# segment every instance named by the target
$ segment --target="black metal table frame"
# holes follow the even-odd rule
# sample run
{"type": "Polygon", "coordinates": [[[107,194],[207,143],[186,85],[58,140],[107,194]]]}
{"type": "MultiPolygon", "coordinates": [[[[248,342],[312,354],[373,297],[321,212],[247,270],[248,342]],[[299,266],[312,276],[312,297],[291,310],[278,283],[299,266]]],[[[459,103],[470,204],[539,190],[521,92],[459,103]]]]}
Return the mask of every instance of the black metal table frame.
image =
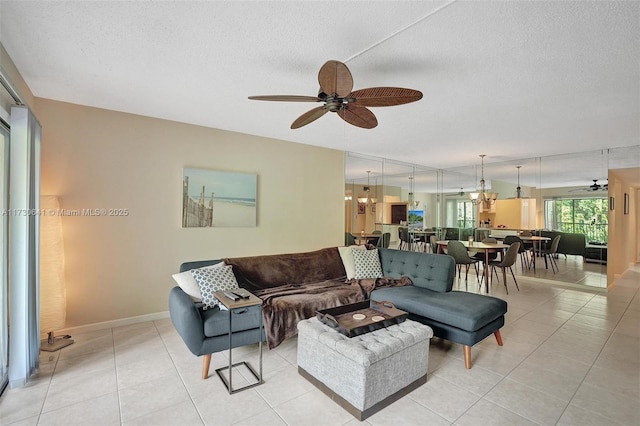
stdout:
{"type": "Polygon", "coordinates": [[[251,365],[246,361],[242,361],[234,364],[232,358],[232,311],[236,309],[247,308],[250,306],[243,306],[235,308],[228,308],[229,316],[229,361],[228,366],[222,367],[215,370],[218,375],[228,390],[229,394],[233,394],[259,385],[263,383],[263,366],[262,357],[263,353],[262,348],[262,330],[263,324],[262,313],[262,309],[261,305],[257,305],[260,306],[259,319],[259,324],[258,333],[260,333],[259,344],[259,373],[257,373],[251,365]],[[232,377],[233,367],[244,365],[250,371],[257,381],[242,387],[234,389],[232,383],[232,377]],[[229,371],[229,380],[227,380],[222,371],[227,370],[229,371]]]}

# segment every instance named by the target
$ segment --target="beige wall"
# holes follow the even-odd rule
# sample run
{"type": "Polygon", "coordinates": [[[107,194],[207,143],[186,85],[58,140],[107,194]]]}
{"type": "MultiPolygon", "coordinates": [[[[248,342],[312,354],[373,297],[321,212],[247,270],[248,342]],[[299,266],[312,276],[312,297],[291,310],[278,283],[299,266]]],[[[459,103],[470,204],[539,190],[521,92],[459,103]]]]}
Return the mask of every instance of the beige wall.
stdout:
{"type": "Polygon", "coordinates": [[[36,98],[35,112],[43,127],[42,162],[42,194],[58,195],[62,209],[126,208],[131,213],[126,217],[64,217],[67,294],[67,327],[71,327],[166,311],[168,292],[174,284],[171,276],[183,261],[250,255],[304,251],[343,244],[344,216],[344,157],[343,152],[116,112],[36,98]],[[181,229],[181,219],[182,167],[192,167],[258,174],[258,226],[249,228],[181,229]]]}
{"type": "Polygon", "coordinates": [[[625,180],[624,176],[609,170],[609,195],[614,197],[614,210],[609,212],[609,230],[607,274],[607,280],[609,284],[626,271],[630,265],[639,261],[638,254],[638,225],[640,221],[638,217],[638,189],[634,188],[625,180]],[[629,214],[624,214],[623,198],[626,192],[629,196],[629,214]]]}

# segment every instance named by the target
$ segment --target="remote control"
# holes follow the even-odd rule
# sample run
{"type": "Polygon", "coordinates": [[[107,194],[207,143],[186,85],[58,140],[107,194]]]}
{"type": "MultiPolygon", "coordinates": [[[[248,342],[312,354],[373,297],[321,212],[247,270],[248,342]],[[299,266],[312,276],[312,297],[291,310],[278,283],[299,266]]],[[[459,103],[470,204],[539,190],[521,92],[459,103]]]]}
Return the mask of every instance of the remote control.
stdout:
{"type": "Polygon", "coordinates": [[[245,292],[241,290],[233,290],[232,293],[242,299],[247,299],[251,296],[245,292]]]}
{"type": "Polygon", "coordinates": [[[234,293],[230,291],[224,291],[223,294],[228,298],[234,301],[236,301],[240,299],[240,296],[239,296],[234,293]]]}

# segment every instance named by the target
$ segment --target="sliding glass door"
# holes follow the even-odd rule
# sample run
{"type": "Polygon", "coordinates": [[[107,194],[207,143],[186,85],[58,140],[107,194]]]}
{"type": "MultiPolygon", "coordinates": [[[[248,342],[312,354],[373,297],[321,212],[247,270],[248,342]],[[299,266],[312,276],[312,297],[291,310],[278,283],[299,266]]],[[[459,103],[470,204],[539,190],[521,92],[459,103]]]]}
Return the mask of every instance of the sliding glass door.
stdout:
{"type": "Polygon", "coordinates": [[[5,388],[8,382],[8,325],[9,321],[8,308],[8,284],[7,269],[8,265],[7,244],[8,216],[6,213],[8,198],[8,163],[9,130],[0,123],[0,228],[0,395],[5,388]]]}

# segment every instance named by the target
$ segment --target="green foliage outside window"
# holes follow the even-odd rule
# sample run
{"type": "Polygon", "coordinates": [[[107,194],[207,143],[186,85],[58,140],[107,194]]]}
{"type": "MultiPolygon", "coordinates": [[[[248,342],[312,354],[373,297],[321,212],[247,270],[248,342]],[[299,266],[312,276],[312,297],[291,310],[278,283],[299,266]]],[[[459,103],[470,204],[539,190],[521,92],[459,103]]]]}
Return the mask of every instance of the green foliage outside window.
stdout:
{"type": "Polygon", "coordinates": [[[475,228],[475,213],[476,209],[474,204],[469,201],[459,201],[457,204],[457,228],[475,228]]]}
{"type": "Polygon", "coordinates": [[[608,198],[586,198],[582,199],[569,199],[545,200],[545,227],[549,229],[565,232],[585,234],[587,242],[595,242],[606,243],[608,235],[608,198]]]}

